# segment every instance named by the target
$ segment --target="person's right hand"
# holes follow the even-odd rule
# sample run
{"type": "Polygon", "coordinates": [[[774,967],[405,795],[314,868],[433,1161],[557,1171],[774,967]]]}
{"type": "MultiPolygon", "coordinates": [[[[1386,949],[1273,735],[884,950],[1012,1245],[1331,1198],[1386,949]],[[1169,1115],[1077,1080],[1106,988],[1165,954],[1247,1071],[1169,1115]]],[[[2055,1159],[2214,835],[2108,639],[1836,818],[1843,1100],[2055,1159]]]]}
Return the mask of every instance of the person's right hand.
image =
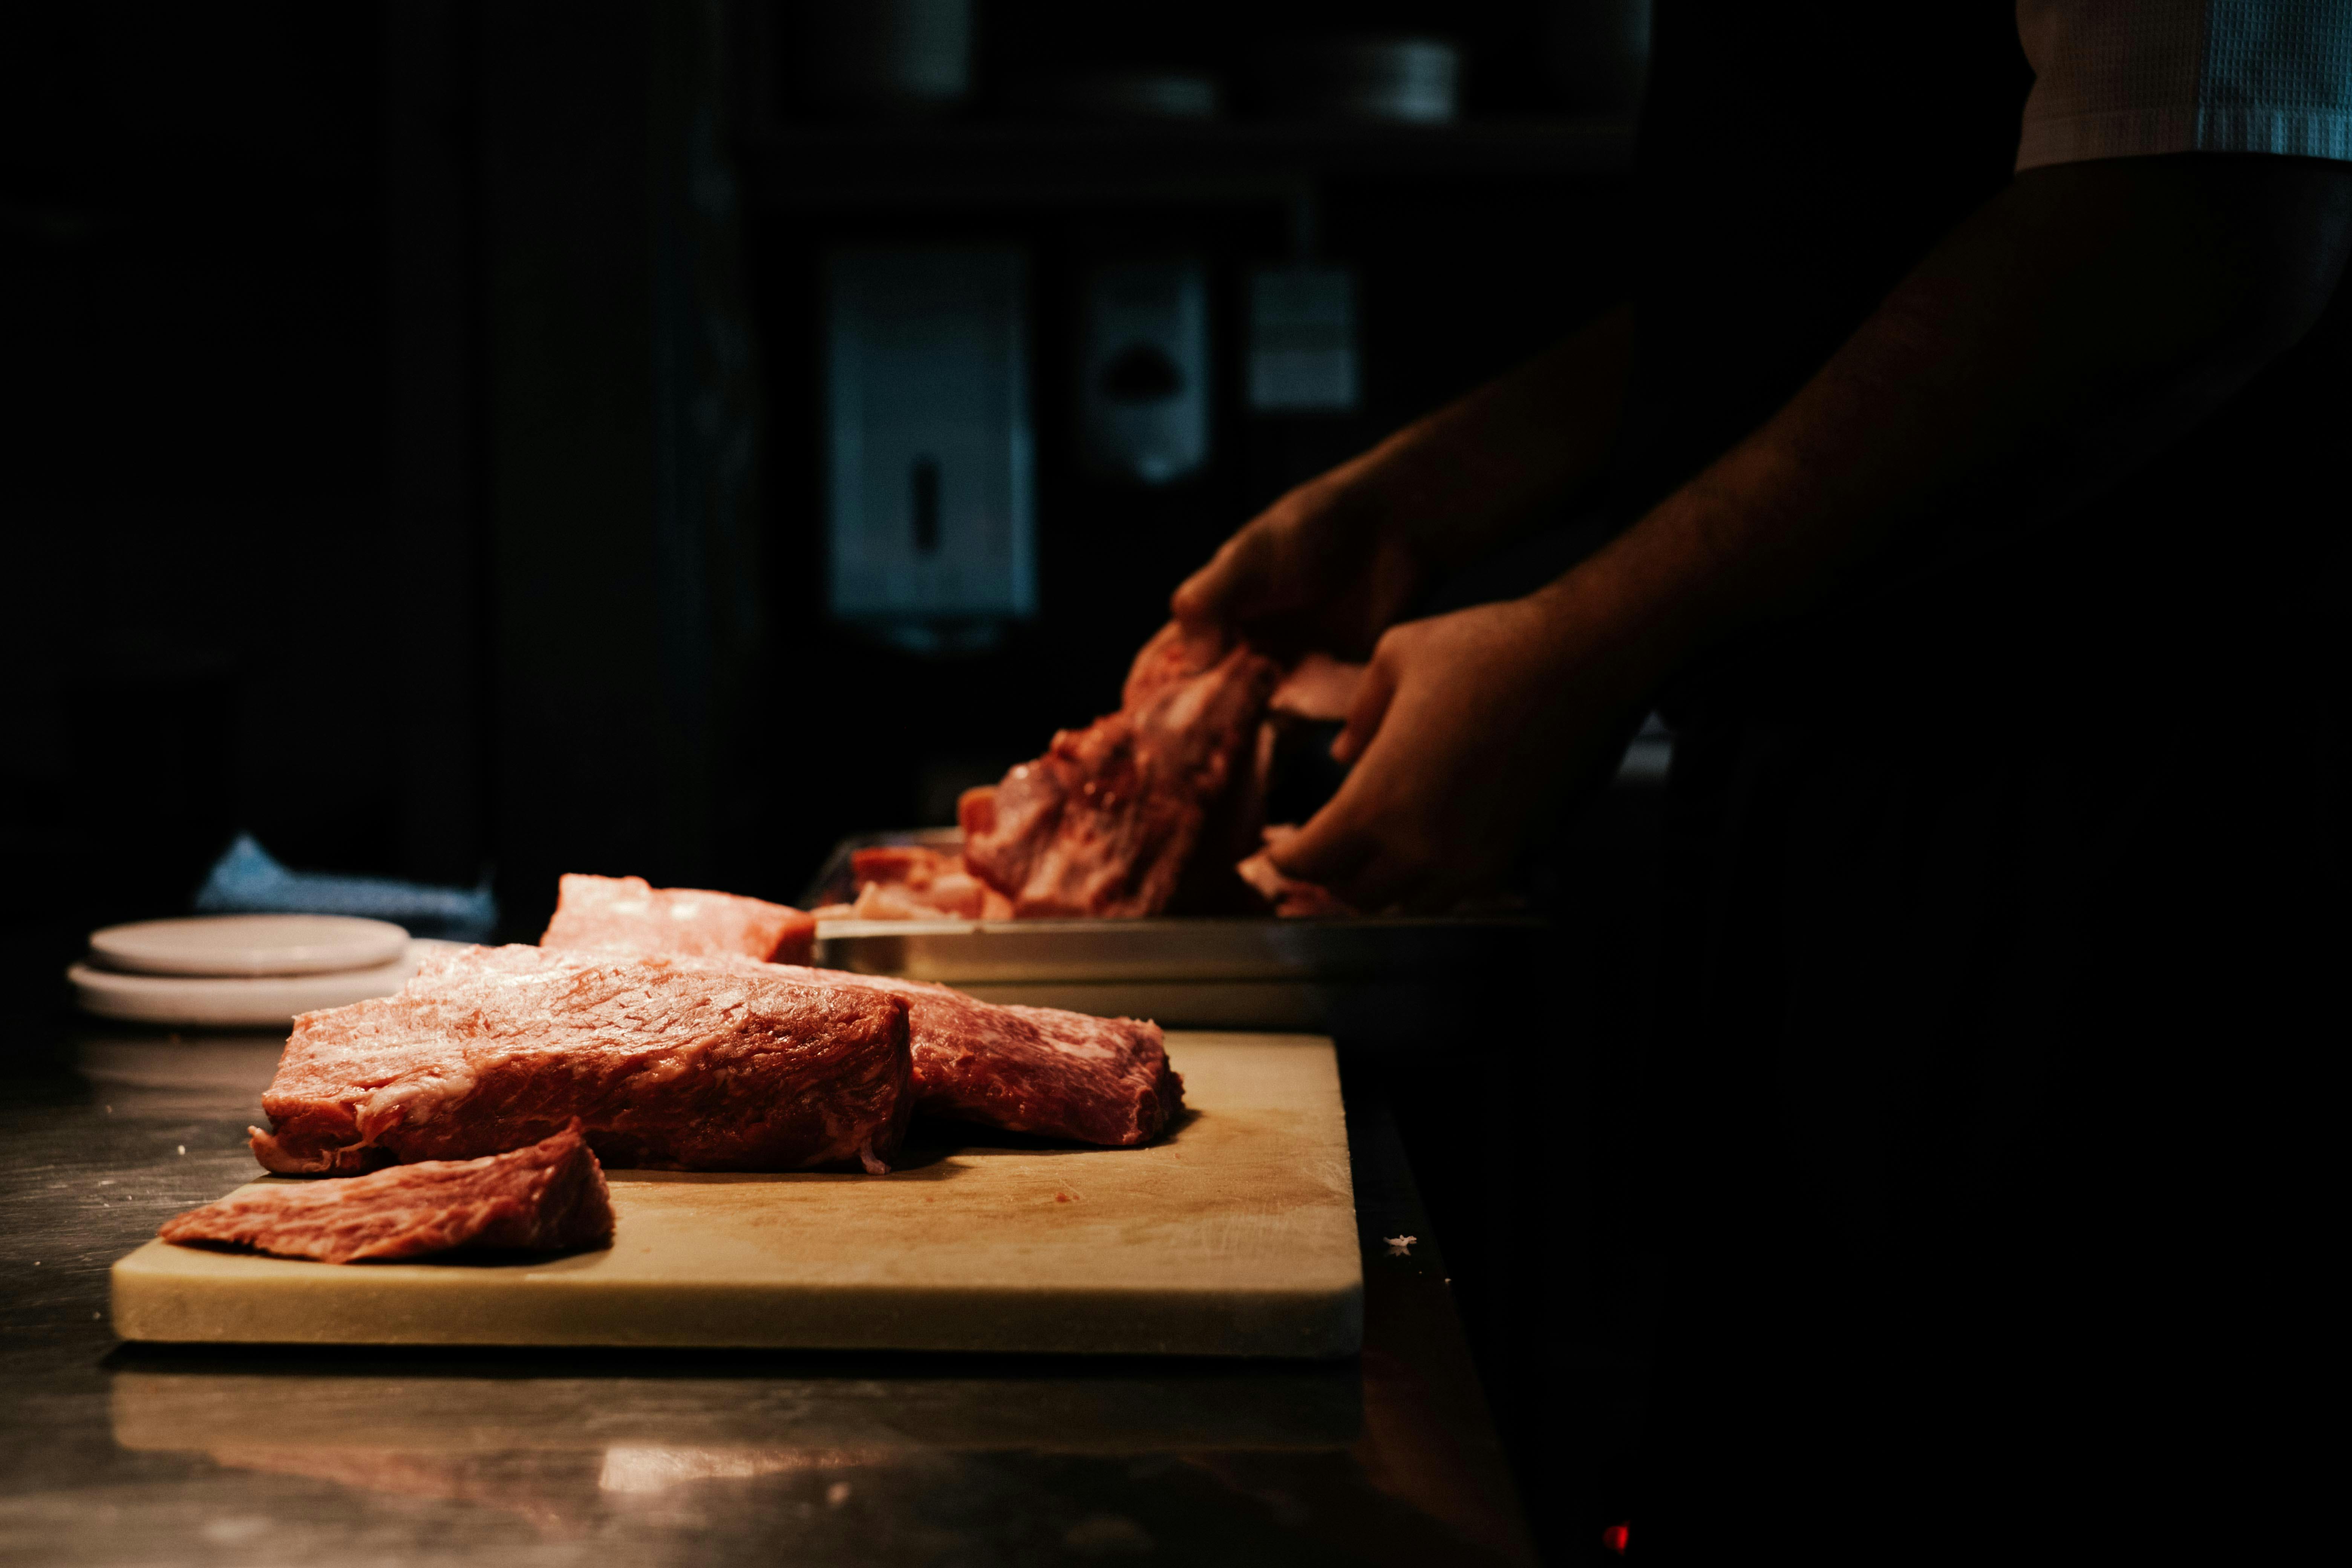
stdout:
{"type": "Polygon", "coordinates": [[[1377,448],[1290,490],[1230,538],[1209,563],[1181,584],[1171,600],[1174,617],[1189,626],[1215,625],[1243,630],[1270,649],[1292,653],[1314,648],[1357,659],[1367,657],[1383,631],[1401,617],[1428,580],[1429,571],[1397,520],[1393,495],[1377,474],[1377,448]]]}

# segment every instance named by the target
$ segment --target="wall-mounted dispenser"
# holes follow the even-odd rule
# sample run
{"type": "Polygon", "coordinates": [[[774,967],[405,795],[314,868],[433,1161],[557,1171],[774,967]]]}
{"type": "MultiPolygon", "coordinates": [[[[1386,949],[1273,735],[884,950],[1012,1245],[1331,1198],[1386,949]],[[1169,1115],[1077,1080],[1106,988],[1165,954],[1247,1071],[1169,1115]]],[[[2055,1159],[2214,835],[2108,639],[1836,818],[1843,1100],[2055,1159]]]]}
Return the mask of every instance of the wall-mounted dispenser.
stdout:
{"type": "Polygon", "coordinates": [[[832,614],[920,652],[984,646],[1036,607],[1033,447],[1028,408],[1023,254],[1011,248],[929,247],[837,250],[827,260],[829,599],[832,614]]]}
{"type": "Polygon", "coordinates": [[[1082,447],[1088,467],[1104,476],[1157,485],[1182,478],[1202,466],[1209,451],[1209,317],[1206,271],[1196,259],[1108,265],[1091,273],[1086,284],[1080,350],[1078,412],[1082,447]]]}

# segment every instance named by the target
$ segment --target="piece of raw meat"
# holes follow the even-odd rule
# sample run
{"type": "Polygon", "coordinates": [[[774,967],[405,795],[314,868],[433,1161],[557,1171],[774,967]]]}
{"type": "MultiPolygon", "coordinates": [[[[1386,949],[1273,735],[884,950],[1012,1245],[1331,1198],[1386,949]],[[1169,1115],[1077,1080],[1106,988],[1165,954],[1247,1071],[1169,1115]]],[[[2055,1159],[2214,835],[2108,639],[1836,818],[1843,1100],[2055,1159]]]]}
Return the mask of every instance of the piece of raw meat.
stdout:
{"type": "Polygon", "coordinates": [[[936,877],[963,872],[961,854],[950,854],[921,844],[869,846],[854,850],[851,855],[852,879],[859,887],[870,882],[898,883],[914,887],[928,886],[936,877]]]}
{"type": "Polygon", "coordinates": [[[1210,669],[1227,658],[1236,645],[1228,633],[1212,626],[1191,626],[1171,620],[1148,640],[1133,660],[1122,689],[1121,710],[1136,710],[1210,669]]]}
{"type": "MultiPolygon", "coordinates": [[[[929,1113],[975,1121],[1008,1130],[1116,1146],[1147,1143],[1181,1107],[1181,1080],[1168,1066],[1162,1034],[1157,1024],[1131,1019],[1106,1019],[1062,1010],[988,1004],[947,986],[887,976],[752,963],[733,957],[676,956],[679,968],[712,967],[785,977],[812,987],[843,987],[890,995],[908,1006],[916,1107],[929,1113]]],[[[616,935],[652,953],[668,935],[669,927],[651,919],[616,935]]]]}
{"type": "Polygon", "coordinates": [[[918,1110],[929,1114],[971,1121],[1002,1129],[1110,1146],[1133,1146],[1151,1142],[1181,1108],[1181,1078],[1169,1067],[1161,1028],[1147,1020],[1099,1017],[1057,1009],[986,1003],[946,985],[887,976],[821,970],[785,968],[809,983],[861,987],[902,998],[908,1004],[918,1110]]]}
{"type": "Polygon", "coordinates": [[[641,951],[632,938],[648,925],[660,925],[666,935],[657,951],[700,955],[735,954],[781,963],[806,963],[813,954],[816,921],[798,910],[743,896],[697,889],[655,889],[641,878],[565,874],[560,879],[558,906],[540,946],[584,950],[641,951]]]}
{"type": "Polygon", "coordinates": [[[953,918],[974,919],[1010,919],[1013,912],[1012,901],[971,873],[960,854],[943,852],[919,845],[871,847],[852,852],[852,875],[859,889],[856,900],[842,918],[893,920],[953,918]]]}
{"type": "Polygon", "coordinates": [[[607,1166],[780,1172],[853,1160],[877,1173],[899,1142],[913,1103],[906,1002],[871,990],[807,983],[788,971],[745,959],[696,961],[513,946],[462,949],[431,957],[399,994],[299,1016],[262,1104],[276,1131],[253,1130],[252,1149],[264,1167],[284,1173],[350,1174],[388,1163],[482,1156],[544,1137],[578,1117],[590,1144],[607,1166]]]}
{"type": "Polygon", "coordinates": [[[603,1171],[576,1119],[552,1136],[510,1152],[462,1161],[426,1161],[364,1175],[270,1187],[223,1199],[167,1221],[158,1234],[168,1242],[247,1247],[262,1252],[332,1263],[395,1260],[455,1250],[568,1250],[610,1245],[615,1222],[603,1171]]]}
{"type": "Polygon", "coordinates": [[[1247,895],[1228,868],[1255,844],[1260,721],[1282,670],[1276,662],[1238,643],[1171,624],[1139,652],[1126,683],[1121,709],[1084,730],[1057,732],[1046,754],[1012,770],[998,785],[968,791],[959,804],[965,864],[975,875],[1009,898],[1019,916],[1142,916],[1161,913],[1176,902],[1196,858],[1208,866],[1205,900],[1247,895]]]}

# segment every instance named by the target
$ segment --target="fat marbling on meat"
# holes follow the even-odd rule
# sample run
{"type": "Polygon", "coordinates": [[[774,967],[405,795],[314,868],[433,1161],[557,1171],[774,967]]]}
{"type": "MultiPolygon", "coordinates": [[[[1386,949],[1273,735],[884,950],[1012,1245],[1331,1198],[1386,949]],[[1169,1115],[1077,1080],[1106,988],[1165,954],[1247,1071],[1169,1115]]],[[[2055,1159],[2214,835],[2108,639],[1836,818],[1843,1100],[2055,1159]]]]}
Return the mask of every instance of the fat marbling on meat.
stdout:
{"type": "MultiPolygon", "coordinates": [[[[860,990],[900,998],[908,1009],[913,1087],[918,1110],[1013,1131],[1112,1146],[1132,1146],[1155,1138],[1181,1107],[1181,1080],[1169,1067],[1161,1029],[1149,1021],[1098,1017],[1063,1010],[986,1003],[945,985],[872,974],[758,963],[736,957],[674,954],[679,968],[708,966],[778,975],[809,986],[860,990]]],[[[663,952],[673,928],[650,918],[607,929],[607,942],[648,954],[663,952]]]]}
{"type": "Polygon", "coordinates": [[[464,949],[429,959],[399,994],[299,1016],[262,1104],[275,1131],[252,1130],[253,1152],[266,1168],[284,1173],[349,1174],[394,1162],[479,1157],[545,1137],[578,1118],[590,1145],[608,1166],[778,1172],[855,1160],[877,1173],[900,1141],[913,1103],[907,1002],[873,990],[805,983],[790,972],[748,960],[689,960],[509,946],[464,949]]]}
{"type": "Polygon", "coordinates": [[[463,1161],[425,1161],[362,1175],[269,1186],[233,1195],[169,1220],[158,1231],[163,1239],[176,1244],[232,1246],[330,1263],[391,1261],[457,1250],[566,1250],[607,1246],[614,1230],[614,1216],[603,1172],[576,1120],[547,1139],[505,1152],[463,1161]]]}

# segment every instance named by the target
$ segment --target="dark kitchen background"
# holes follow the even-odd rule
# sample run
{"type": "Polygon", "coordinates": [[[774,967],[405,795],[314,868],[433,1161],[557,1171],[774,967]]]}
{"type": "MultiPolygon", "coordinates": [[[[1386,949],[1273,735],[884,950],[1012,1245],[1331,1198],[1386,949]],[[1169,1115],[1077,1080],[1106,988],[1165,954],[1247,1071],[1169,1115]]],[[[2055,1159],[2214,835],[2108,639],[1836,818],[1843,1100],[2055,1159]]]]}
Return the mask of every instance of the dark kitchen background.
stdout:
{"type": "MultiPolygon", "coordinates": [[[[92,926],[176,911],[239,830],[291,867],[496,887],[508,937],[533,939],[568,868],[793,900],[843,834],[950,820],[954,797],[1104,710],[1177,581],[1275,495],[1536,350],[1614,301],[1645,7],[1639,0],[845,1],[393,0],[375,5],[23,4],[0,14],[0,309],[6,364],[5,750],[0,822],[12,877],[6,949],[16,995],[48,998],[92,926]],[[843,587],[835,571],[844,420],[887,458],[893,395],[930,407],[982,371],[1013,390],[949,434],[989,450],[1022,492],[985,592],[942,577],[896,610],[843,587]],[[907,351],[894,310],[953,317],[939,341],[907,351]],[[1437,40],[1368,66],[1331,39],[1437,40]],[[995,279],[947,299],[940,277],[995,279]]],[[[1583,1528],[1598,1407],[1621,1397],[1591,1248],[1550,1247],[1586,1189],[1543,1161],[1591,1142],[1580,1071],[1548,1057],[1521,1108],[1535,1154],[1419,1158],[1531,1510],[1583,1528]]],[[[1622,788],[1580,830],[1561,904],[1567,1036],[1630,1039],[1646,947],[1648,796],[1622,788]]],[[[952,563],[961,494],[952,465],[922,454],[870,504],[908,508],[904,549],[952,563]]]]}

